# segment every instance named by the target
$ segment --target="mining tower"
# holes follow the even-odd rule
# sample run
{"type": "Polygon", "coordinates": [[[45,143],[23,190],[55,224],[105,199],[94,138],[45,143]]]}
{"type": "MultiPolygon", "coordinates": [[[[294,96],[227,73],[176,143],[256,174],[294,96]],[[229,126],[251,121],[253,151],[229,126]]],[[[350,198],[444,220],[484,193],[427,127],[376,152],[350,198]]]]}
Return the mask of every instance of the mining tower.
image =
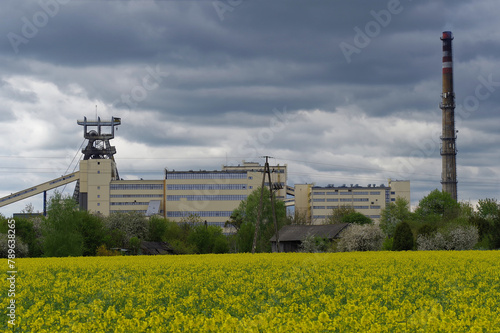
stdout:
{"type": "Polygon", "coordinates": [[[456,137],[454,113],[455,107],[455,96],[453,84],[453,70],[452,43],[453,37],[451,31],[444,31],[441,38],[443,51],[442,66],[442,99],[440,106],[442,113],[442,125],[441,148],[440,152],[442,157],[442,172],[441,177],[442,191],[450,193],[454,200],[457,200],[457,183],[456,160],[457,151],[456,146],[456,137]]]}

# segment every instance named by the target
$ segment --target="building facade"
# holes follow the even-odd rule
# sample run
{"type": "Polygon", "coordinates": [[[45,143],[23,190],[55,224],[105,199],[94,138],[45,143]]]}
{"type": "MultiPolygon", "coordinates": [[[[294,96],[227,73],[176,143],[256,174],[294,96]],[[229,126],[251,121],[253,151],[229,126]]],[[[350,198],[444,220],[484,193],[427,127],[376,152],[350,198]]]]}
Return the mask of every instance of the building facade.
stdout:
{"type": "MultiPolygon", "coordinates": [[[[158,214],[178,223],[192,215],[198,217],[209,224],[223,227],[234,209],[254,191],[262,185],[264,167],[257,163],[246,162],[238,166],[223,166],[222,170],[206,171],[173,171],[165,170],[165,179],[157,180],[118,180],[113,173],[116,168],[115,163],[111,158],[80,161],[80,180],[79,184],[80,198],[80,205],[82,209],[100,213],[106,216],[111,213],[136,211],[149,215],[158,214]]],[[[285,200],[286,194],[286,185],[287,177],[286,166],[270,166],[271,181],[273,185],[277,183],[283,188],[275,192],[277,199],[285,200]]],[[[269,186],[267,176],[263,185],[269,186]]]]}
{"type": "Polygon", "coordinates": [[[342,206],[348,206],[378,222],[380,218],[381,210],[385,208],[388,203],[395,201],[397,197],[403,197],[410,203],[410,181],[390,180],[389,178],[388,185],[380,184],[382,185],[370,184],[366,186],[352,185],[348,186],[344,185],[336,187],[332,184],[325,187],[315,186],[312,184],[295,184],[295,209],[301,214],[305,215],[306,219],[313,224],[320,224],[324,223],[325,219],[332,214],[333,210],[337,209],[342,206]]]}

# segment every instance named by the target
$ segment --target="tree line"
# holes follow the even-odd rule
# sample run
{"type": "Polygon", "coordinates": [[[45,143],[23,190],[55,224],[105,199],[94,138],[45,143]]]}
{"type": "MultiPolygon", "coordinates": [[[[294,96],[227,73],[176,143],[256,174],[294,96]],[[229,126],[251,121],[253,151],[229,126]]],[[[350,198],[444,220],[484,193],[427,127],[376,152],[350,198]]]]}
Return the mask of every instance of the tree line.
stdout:
{"type": "MultiPolygon", "coordinates": [[[[129,254],[141,254],[141,244],[146,241],[167,243],[174,254],[195,254],[251,252],[259,210],[261,190],[257,189],[238,205],[225,224],[225,228],[231,228],[233,232],[226,235],[221,227],[206,224],[198,215],[185,216],[180,223],[158,216],[147,217],[137,212],[113,213],[106,217],[79,209],[74,200],[57,193],[49,199],[47,217],[36,215],[30,218],[16,218],[16,256],[42,257],[87,256],[118,254],[116,249],[127,249],[129,254]]],[[[411,212],[408,202],[401,197],[390,203],[381,212],[380,223],[376,224],[372,220],[348,206],[337,207],[325,220],[324,224],[349,223],[350,227],[346,229],[338,240],[315,239],[310,237],[304,239],[302,246],[303,252],[390,250],[438,250],[495,249],[500,248],[500,209],[496,199],[481,199],[475,207],[468,203],[456,203],[448,193],[435,190],[420,201],[416,210],[411,212]]],[[[265,187],[263,200],[256,252],[271,252],[270,238],[274,235],[275,229],[269,190],[265,187]]],[[[311,224],[310,220],[303,214],[287,215],[284,201],[275,200],[275,211],[279,229],[288,224],[311,224]]],[[[7,257],[7,218],[0,215],[0,257],[7,257]]]]}

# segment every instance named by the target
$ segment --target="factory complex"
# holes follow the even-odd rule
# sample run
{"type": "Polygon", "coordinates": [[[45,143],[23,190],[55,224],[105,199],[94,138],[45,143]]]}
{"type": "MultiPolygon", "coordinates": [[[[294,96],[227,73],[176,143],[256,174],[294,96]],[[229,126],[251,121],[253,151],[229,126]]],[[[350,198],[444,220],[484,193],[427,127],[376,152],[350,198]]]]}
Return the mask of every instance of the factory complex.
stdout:
{"type": "Polygon", "coordinates": [[[296,211],[306,217],[307,221],[313,224],[321,224],[333,209],[346,205],[377,221],[380,216],[380,211],[399,196],[410,201],[410,181],[389,181],[387,186],[371,184],[365,187],[350,185],[319,187],[312,184],[297,184],[293,187],[287,185],[287,165],[263,165],[253,162],[244,162],[236,166],[225,165],[219,170],[180,171],[164,169],[164,179],[150,180],[124,180],[120,178],[114,155],[117,149],[110,144],[116,126],[121,124],[121,118],[112,117],[110,121],[102,121],[99,117],[95,120],[80,119],[77,123],[84,127],[84,136],[88,141],[87,146],[82,150],[83,158],[79,163],[79,171],[54,179],[42,184],[23,190],[0,199],[0,207],[43,193],[46,203],[46,191],[75,182],[74,198],[78,203],[80,208],[107,216],[112,213],[138,211],[148,216],[159,215],[174,221],[181,222],[187,218],[195,216],[208,224],[224,227],[234,209],[254,191],[263,185],[271,189],[276,199],[284,201],[286,206],[295,206],[296,211]]]}

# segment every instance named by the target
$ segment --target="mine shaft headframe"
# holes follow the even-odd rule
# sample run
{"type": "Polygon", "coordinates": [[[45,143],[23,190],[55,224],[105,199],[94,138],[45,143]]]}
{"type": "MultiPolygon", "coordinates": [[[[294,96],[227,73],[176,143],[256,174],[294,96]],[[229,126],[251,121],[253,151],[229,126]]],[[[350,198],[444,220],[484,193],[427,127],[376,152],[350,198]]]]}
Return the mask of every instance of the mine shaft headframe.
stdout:
{"type": "Polygon", "coordinates": [[[115,127],[121,124],[121,118],[111,117],[111,121],[102,121],[100,117],[95,120],[88,120],[85,116],[83,120],[78,120],[77,124],[84,127],[84,138],[88,140],[88,145],[81,151],[84,155],[84,160],[93,159],[114,159],[113,155],[116,153],[116,148],[110,145],[109,140],[113,139],[115,127]],[[111,130],[103,132],[103,127],[111,127],[111,130]],[[89,129],[90,126],[93,129],[89,129]]]}

